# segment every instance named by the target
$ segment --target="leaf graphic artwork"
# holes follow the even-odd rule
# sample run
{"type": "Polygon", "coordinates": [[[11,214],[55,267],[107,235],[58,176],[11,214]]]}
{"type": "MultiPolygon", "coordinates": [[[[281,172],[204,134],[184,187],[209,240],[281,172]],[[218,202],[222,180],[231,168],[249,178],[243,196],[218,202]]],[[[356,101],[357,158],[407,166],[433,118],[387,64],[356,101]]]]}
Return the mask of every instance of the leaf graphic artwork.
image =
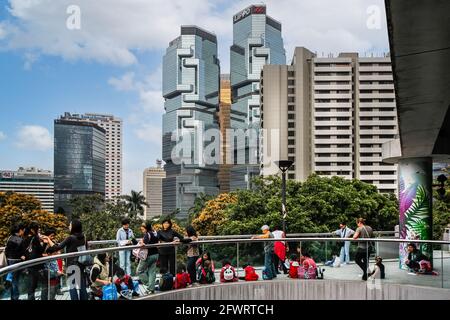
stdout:
{"type": "Polygon", "coordinates": [[[400,202],[399,200],[400,221],[401,231],[400,229],[401,238],[405,238],[407,234],[407,213],[410,208],[414,202],[415,197],[417,192],[417,184],[411,184],[405,191],[405,183],[402,177],[400,180],[400,202]]]}
{"type": "MultiPolygon", "coordinates": [[[[417,238],[412,240],[423,240],[430,239],[431,233],[430,212],[429,201],[429,197],[427,192],[423,185],[418,185],[417,190],[416,197],[411,205],[405,213],[405,227],[407,234],[408,238],[417,238]]],[[[423,246],[422,249],[426,251],[428,248],[428,246],[423,246]]]]}

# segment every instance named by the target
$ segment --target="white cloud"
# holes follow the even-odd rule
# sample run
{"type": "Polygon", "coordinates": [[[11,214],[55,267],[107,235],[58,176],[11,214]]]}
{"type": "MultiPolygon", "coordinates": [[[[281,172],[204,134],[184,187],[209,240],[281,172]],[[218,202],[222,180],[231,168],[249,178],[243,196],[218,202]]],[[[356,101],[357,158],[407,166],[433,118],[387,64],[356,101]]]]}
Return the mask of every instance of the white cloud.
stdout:
{"type": "Polygon", "coordinates": [[[162,141],[162,128],[159,126],[157,126],[149,124],[142,124],[142,125],[135,129],[134,132],[138,138],[144,141],[152,143],[157,145],[161,145],[162,141]]]}
{"type": "MultiPolygon", "coordinates": [[[[229,49],[232,39],[232,15],[255,1],[251,0],[223,1],[193,0],[189,1],[181,0],[79,0],[75,2],[81,9],[81,30],[69,30],[66,26],[66,21],[69,16],[66,12],[67,7],[73,4],[73,0],[9,0],[11,14],[14,18],[14,22],[0,24],[0,35],[7,38],[6,48],[34,50],[39,53],[59,56],[69,60],[83,59],[126,66],[137,62],[136,52],[165,49],[170,41],[179,35],[179,26],[183,24],[196,24],[217,34],[219,43],[219,55],[224,73],[229,69],[229,49]]],[[[342,3],[331,0],[302,1],[294,0],[266,0],[268,14],[282,23],[288,61],[289,62],[295,46],[304,46],[311,50],[324,53],[344,51],[380,51],[388,48],[384,11],[384,4],[382,0],[348,0],[342,3]],[[366,26],[370,15],[366,10],[373,5],[377,6],[381,13],[381,29],[372,30],[366,26]]]]}
{"type": "Polygon", "coordinates": [[[0,141],[5,140],[7,138],[6,134],[4,134],[1,130],[0,133],[0,141]]]}
{"type": "Polygon", "coordinates": [[[113,86],[116,90],[121,91],[133,91],[137,89],[135,83],[135,78],[134,80],[135,74],[132,72],[128,72],[121,77],[119,78],[115,78],[113,77],[108,80],[108,83],[113,86]]]}
{"type": "Polygon", "coordinates": [[[162,114],[164,101],[162,97],[161,84],[162,74],[161,67],[158,67],[155,71],[140,81],[136,79],[135,73],[131,72],[126,73],[120,77],[113,77],[108,80],[109,84],[119,91],[137,92],[139,99],[139,105],[138,107],[139,111],[146,113],[153,113],[162,114]]]}
{"type": "Polygon", "coordinates": [[[31,150],[44,151],[51,149],[53,146],[53,140],[47,128],[35,125],[25,125],[20,128],[17,135],[17,139],[16,146],[22,149],[27,149],[31,150]]]}

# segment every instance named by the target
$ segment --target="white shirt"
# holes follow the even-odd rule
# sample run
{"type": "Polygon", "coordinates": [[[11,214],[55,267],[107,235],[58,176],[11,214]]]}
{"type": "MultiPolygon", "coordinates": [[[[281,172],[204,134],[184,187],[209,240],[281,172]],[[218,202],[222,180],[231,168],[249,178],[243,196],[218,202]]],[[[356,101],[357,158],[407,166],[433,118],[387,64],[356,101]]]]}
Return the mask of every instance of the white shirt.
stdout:
{"type": "MultiPolygon", "coordinates": [[[[272,233],[275,239],[283,239],[284,237],[284,232],[280,230],[275,230],[277,231],[273,231],[272,233]]],[[[282,241],[280,241],[284,244],[286,242],[282,241]]]]}

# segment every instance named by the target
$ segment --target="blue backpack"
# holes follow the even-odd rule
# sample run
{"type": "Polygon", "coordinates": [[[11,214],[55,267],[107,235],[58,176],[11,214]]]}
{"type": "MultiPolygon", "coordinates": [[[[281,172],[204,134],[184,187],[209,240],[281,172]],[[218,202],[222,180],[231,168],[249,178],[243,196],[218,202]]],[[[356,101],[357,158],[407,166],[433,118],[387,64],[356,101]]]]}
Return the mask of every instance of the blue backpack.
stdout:
{"type": "Polygon", "coordinates": [[[102,290],[103,296],[102,295],[102,300],[118,300],[118,293],[115,284],[108,284],[110,285],[103,286],[102,290]]]}

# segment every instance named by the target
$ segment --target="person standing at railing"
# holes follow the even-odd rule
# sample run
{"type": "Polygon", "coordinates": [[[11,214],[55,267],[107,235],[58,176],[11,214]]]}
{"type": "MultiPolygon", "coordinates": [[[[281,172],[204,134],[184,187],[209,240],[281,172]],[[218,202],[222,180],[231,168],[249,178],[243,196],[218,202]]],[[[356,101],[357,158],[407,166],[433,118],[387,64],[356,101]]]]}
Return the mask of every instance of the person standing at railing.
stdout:
{"type": "MultiPolygon", "coordinates": [[[[340,260],[342,267],[350,262],[350,241],[342,241],[341,245],[340,256],[340,260]]],[[[347,226],[346,222],[342,222],[339,227],[341,228],[333,233],[337,234],[336,235],[343,239],[350,238],[355,234],[355,231],[348,227],[347,226]]]]}
{"type": "MultiPolygon", "coordinates": [[[[264,263],[265,267],[265,279],[269,280],[273,279],[277,277],[277,273],[273,262],[274,248],[274,242],[272,241],[268,241],[264,243],[264,247],[265,261],[264,263]]],[[[257,236],[253,236],[252,239],[267,239],[274,238],[273,234],[270,232],[270,228],[268,225],[264,225],[261,229],[263,233],[262,235],[257,236]]]]}
{"type": "MultiPolygon", "coordinates": [[[[138,275],[140,279],[146,287],[147,290],[151,293],[155,293],[155,287],[157,268],[157,262],[159,255],[157,247],[147,249],[147,255],[145,259],[141,259],[138,266],[137,271],[138,275]]],[[[141,230],[144,235],[143,239],[141,239],[139,243],[141,246],[154,244],[158,244],[158,237],[157,233],[153,230],[151,222],[147,221],[141,225],[141,230]]]]}
{"type": "MultiPolygon", "coordinates": [[[[116,235],[116,239],[118,246],[129,246],[134,244],[135,239],[133,231],[130,228],[130,219],[126,218],[122,220],[122,227],[118,230],[116,235]]],[[[119,251],[119,260],[120,268],[124,270],[127,275],[131,275],[131,251],[119,251]]]]}
{"type": "MultiPolygon", "coordinates": [[[[280,268],[280,262],[284,274],[285,274],[289,273],[285,265],[286,255],[286,242],[284,241],[276,241],[274,244],[274,255],[273,257],[275,269],[277,274],[280,274],[279,270],[280,268]]],[[[286,238],[286,236],[279,226],[277,226],[273,229],[275,229],[272,233],[275,239],[282,239],[286,238]]]]}
{"type": "MultiPolygon", "coordinates": [[[[73,253],[82,251],[87,250],[87,241],[82,231],[82,225],[80,221],[75,219],[69,224],[70,235],[64,240],[59,244],[56,245],[50,238],[46,237],[44,240],[44,242],[48,243],[49,247],[47,250],[48,253],[65,250],[66,253],[73,253]]],[[[85,266],[79,263],[79,258],[75,257],[76,258],[68,258],[66,266],[68,268],[72,266],[76,266],[79,274],[79,283],[77,283],[77,286],[73,286],[69,289],[71,300],[88,300],[88,296],[86,288],[85,266]]],[[[72,276],[73,274],[68,275],[72,276]]]]}
{"type": "MultiPolygon", "coordinates": [[[[358,246],[357,251],[355,258],[356,264],[362,269],[363,273],[362,280],[367,282],[367,274],[370,254],[372,253],[373,249],[371,242],[358,242],[358,246]]],[[[373,238],[373,231],[371,227],[365,224],[365,219],[359,217],[356,221],[358,227],[355,232],[353,239],[362,239],[373,238]]]]}
{"type": "MultiPolygon", "coordinates": [[[[158,240],[162,243],[169,243],[190,242],[190,239],[184,239],[184,237],[177,232],[172,229],[172,221],[169,219],[165,219],[162,223],[162,229],[158,233],[158,240]]],[[[160,269],[165,269],[169,271],[173,276],[176,270],[175,265],[175,246],[166,246],[159,248],[160,269]]]]}
{"type": "MultiPolygon", "coordinates": [[[[198,259],[200,255],[198,245],[193,244],[189,244],[187,250],[187,270],[190,276],[192,283],[196,283],[196,262],[198,259]]],[[[187,237],[186,238],[191,240],[192,241],[198,241],[198,236],[196,231],[192,226],[188,226],[186,229],[186,233],[187,237]]]]}
{"type": "MultiPolygon", "coordinates": [[[[8,238],[5,249],[5,253],[7,260],[8,266],[16,264],[21,262],[25,260],[25,241],[24,243],[25,225],[22,223],[13,225],[11,229],[11,236],[8,238]]],[[[17,271],[12,273],[11,290],[11,300],[19,300],[20,295],[19,288],[19,282],[22,272],[23,271],[17,271]]]]}
{"type": "MultiPolygon", "coordinates": [[[[29,235],[25,241],[26,248],[25,253],[26,260],[32,260],[37,259],[42,257],[45,249],[45,245],[44,242],[45,236],[40,234],[40,227],[37,222],[33,221],[28,227],[27,235],[29,235]]],[[[46,277],[45,264],[40,264],[31,266],[27,269],[29,282],[28,285],[28,300],[35,300],[35,292],[39,285],[43,286],[47,285],[46,281],[46,277]]],[[[47,298],[41,291],[41,300],[47,300],[47,298]]]]}

